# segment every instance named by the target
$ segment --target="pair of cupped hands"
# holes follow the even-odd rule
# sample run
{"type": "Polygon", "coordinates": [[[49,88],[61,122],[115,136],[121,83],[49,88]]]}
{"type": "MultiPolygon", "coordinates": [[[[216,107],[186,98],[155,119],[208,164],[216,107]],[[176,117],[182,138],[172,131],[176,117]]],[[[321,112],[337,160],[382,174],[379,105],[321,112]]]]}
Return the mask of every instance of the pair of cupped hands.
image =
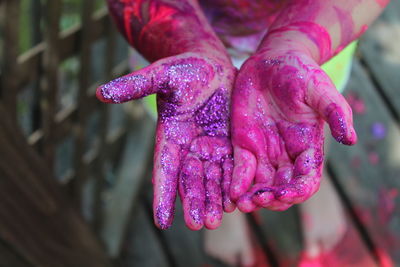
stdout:
{"type": "Polygon", "coordinates": [[[343,97],[336,89],[330,79],[310,55],[301,50],[269,49],[253,54],[238,71],[228,60],[221,60],[206,53],[185,53],[159,60],[144,68],[105,84],[97,89],[97,96],[102,102],[119,103],[157,93],[158,117],[154,158],[153,180],[154,188],[154,221],[159,228],[165,229],[172,225],[177,191],[182,202],[186,225],[194,231],[202,228],[215,229],[220,225],[224,212],[232,212],[236,207],[243,212],[250,212],[260,208],[275,210],[286,210],[294,204],[304,202],[318,190],[321,178],[324,156],[323,148],[324,140],[323,126],[325,121],[329,124],[332,135],[338,142],[348,145],[354,144],[357,138],[353,126],[351,109],[343,97]]]}

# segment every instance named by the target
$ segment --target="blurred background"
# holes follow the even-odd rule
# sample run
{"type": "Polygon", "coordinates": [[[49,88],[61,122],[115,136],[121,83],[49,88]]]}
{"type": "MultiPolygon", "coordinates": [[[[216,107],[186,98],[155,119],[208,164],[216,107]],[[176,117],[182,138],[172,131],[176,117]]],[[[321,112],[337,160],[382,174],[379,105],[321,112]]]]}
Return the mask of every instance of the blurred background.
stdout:
{"type": "MultiPolygon", "coordinates": [[[[24,266],[123,266],[226,266],[204,253],[202,231],[192,232],[185,227],[179,202],[176,219],[171,229],[164,231],[157,230],[152,221],[152,198],[151,177],[153,137],[155,121],[140,101],[119,105],[106,105],[99,102],[94,95],[96,86],[131,71],[129,65],[144,66],[145,62],[137,59],[129,59],[132,53],[109,19],[104,0],[0,0],[0,54],[1,58],[0,87],[0,266],[15,267],[24,266]]],[[[346,210],[346,214],[352,233],[352,250],[338,248],[337,257],[351,257],[358,253],[366,254],[376,266],[400,266],[400,91],[400,0],[392,0],[391,4],[361,39],[353,65],[351,77],[344,94],[352,107],[359,143],[352,148],[332,144],[328,157],[328,172],[346,210]]],[[[303,247],[303,241],[298,208],[294,207],[284,212],[261,211],[248,215],[257,256],[265,266],[295,266],[303,247]]]]}

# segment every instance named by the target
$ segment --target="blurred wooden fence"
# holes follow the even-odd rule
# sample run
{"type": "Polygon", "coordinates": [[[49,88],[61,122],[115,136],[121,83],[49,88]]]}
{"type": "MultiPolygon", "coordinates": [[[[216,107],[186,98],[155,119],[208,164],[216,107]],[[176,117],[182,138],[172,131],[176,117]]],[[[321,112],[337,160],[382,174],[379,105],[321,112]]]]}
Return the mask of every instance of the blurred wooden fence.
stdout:
{"type": "Polygon", "coordinates": [[[108,17],[106,7],[96,8],[98,1],[87,0],[77,1],[80,5],[80,23],[63,30],[59,27],[63,12],[63,0],[29,0],[29,15],[21,12],[22,0],[2,0],[0,4],[1,32],[0,149],[0,266],[110,266],[110,258],[118,255],[124,230],[142,177],[147,169],[150,156],[148,152],[151,142],[147,136],[140,144],[135,143],[140,134],[151,135],[153,127],[143,123],[145,116],[138,105],[131,104],[127,107],[104,105],[94,97],[96,85],[128,72],[127,45],[118,36],[108,17]],[[31,37],[29,50],[20,52],[21,16],[29,16],[29,33],[31,37]],[[134,131],[139,127],[146,127],[144,131],[134,131]]]}
{"type": "MultiPolygon", "coordinates": [[[[0,0],[0,228],[0,267],[48,266],[52,267],[109,266],[115,265],[114,260],[125,253],[125,262],[143,266],[162,266],[201,266],[208,262],[202,247],[200,233],[188,231],[184,225],[182,213],[178,208],[176,222],[171,230],[160,232],[149,226],[151,214],[151,193],[149,184],[142,190],[142,177],[148,177],[150,168],[153,126],[139,104],[107,105],[100,103],[94,96],[95,88],[101,83],[128,72],[128,46],[116,32],[107,15],[103,0],[0,0]],[[79,6],[78,23],[64,23],[66,2],[79,6]],[[121,248],[127,237],[127,224],[132,223],[132,217],[136,221],[131,242],[134,257],[121,248]],[[135,207],[140,192],[140,205],[135,207]]],[[[359,145],[349,149],[333,143],[329,159],[329,171],[345,205],[350,226],[354,229],[359,245],[354,251],[367,251],[379,266],[394,266],[390,261],[400,262],[400,200],[398,196],[399,180],[400,100],[398,93],[400,60],[393,44],[398,32],[400,1],[392,1],[380,20],[368,31],[361,43],[346,94],[364,100],[366,109],[355,111],[355,124],[360,137],[359,145]],[[386,138],[373,136],[370,126],[379,125],[388,131],[386,138]]],[[[273,267],[294,265],[303,246],[299,230],[298,215],[295,208],[282,213],[262,211],[252,229],[273,267]]]]}

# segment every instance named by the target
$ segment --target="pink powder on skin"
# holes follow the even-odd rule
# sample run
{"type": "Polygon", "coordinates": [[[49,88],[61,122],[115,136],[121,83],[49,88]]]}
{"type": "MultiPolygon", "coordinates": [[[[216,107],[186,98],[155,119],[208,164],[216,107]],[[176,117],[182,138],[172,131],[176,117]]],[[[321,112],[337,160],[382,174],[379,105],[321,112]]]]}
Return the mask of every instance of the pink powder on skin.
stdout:
{"type": "MultiPolygon", "coordinates": [[[[324,120],[329,123],[332,134],[338,142],[350,145],[355,143],[357,139],[352,123],[351,110],[344,99],[336,91],[329,79],[318,66],[347,45],[355,37],[352,12],[357,3],[353,1],[345,10],[335,6],[321,23],[321,12],[327,13],[326,1],[298,0],[253,9],[258,2],[234,1],[240,8],[234,9],[225,1],[227,13],[238,18],[250,18],[242,24],[251,30],[264,29],[272,25],[257,53],[245,63],[239,74],[234,87],[232,114],[235,163],[233,163],[229,129],[230,125],[229,110],[230,94],[234,77],[234,72],[222,43],[208,25],[205,17],[195,1],[160,1],[108,0],[110,11],[119,29],[126,39],[151,61],[166,58],[162,64],[158,63],[134,73],[117,79],[99,88],[97,95],[104,102],[119,103],[157,92],[159,116],[156,141],[154,178],[155,188],[154,206],[156,223],[163,229],[171,226],[177,189],[183,202],[186,222],[191,229],[200,229],[204,224],[209,228],[217,227],[222,217],[222,210],[233,210],[234,204],[229,199],[229,187],[231,196],[243,210],[250,211],[262,206],[277,210],[283,210],[310,197],[318,188],[322,170],[324,137],[322,131],[324,120]],[[340,43],[333,48],[328,29],[339,19],[341,30],[340,43]],[[272,16],[265,19],[250,19],[254,15],[264,13],[272,16]],[[276,7],[286,7],[276,17],[276,7]],[[191,51],[195,56],[179,56],[191,51]],[[293,39],[288,38],[295,32],[300,34],[293,39]],[[202,57],[213,58],[212,63],[202,57]]],[[[209,18],[218,18],[209,13],[209,18]]]]}
{"type": "Polygon", "coordinates": [[[354,32],[353,34],[354,28],[354,24],[351,12],[344,10],[339,7],[335,6],[333,7],[336,13],[340,27],[341,32],[340,37],[341,39],[339,47],[336,50],[334,54],[336,54],[340,52],[350,41],[354,39],[354,32]]]}
{"type": "Polygon", "coordinates": [[[377,3],[383,8],[387,6],[389,4],[390,0],[376,0],[377,3]]]}
{"type": "MultiPolygon", "coordinates": [[[[253,64],[247,63],[244,67],[248,76],[238,76],[233,97],[233,144],[252,152],[256,159],[256,163],[250,163],[246,168],[257,169],[253,174],[248,173],[236,174],[251,180],[255,177],[257,184],[243,196],[239,200],[238,204],[242,211],[251,211],[249,198],[258,205],[278,210],[289,208],[291,204],[305,200],[317,190],[322,169],[323,155],[322,147],[323,143],[322,119],[317,114],[304,119],[302,114],[316,113],[304,103],[304,99],[309,98],[305,85],[309,83],[311,71],[307,70],[310,66],[304,63],[303,59],[294,54],[289,54],[284,56],[268,59],[259,63],[254,59],[253,64]],[[269,175],[260,176],[268,172],[269,175]],[[259,172],[260,167],[264,170],[259,172]]],[[[341,107],[328,105],[326,109],[326,116],[330,119],[331,127],[336,130],[337,140],[344,143],[353,143],[354,139],[349,139],[346,123],[342,118],[341,107]]],[[[243,185],[234,190],[241,192],[246,192],[250,183],[242,183],[243,185]]]]}
{"type": "Polygon", "coordinates": [[[277,29],[273,30],[267,33],[270,36],[277,33],[284,33],[290,31],[294,31],[303,33],[308,39],[312,41],[319,50],[320,62],[324,62],[332,56],[331,47],[331,39],[329,34],[326,29],[319,25],[315,23],[306,21],[302,22],[296,22],[277,29]]]}

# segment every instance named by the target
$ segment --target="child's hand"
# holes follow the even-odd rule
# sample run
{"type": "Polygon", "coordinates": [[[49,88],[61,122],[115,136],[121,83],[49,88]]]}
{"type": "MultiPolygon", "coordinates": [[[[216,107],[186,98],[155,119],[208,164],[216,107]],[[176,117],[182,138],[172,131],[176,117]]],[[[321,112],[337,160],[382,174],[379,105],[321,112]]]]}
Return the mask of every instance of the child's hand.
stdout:
{"type": "Polygon", "coordinates": [[[158,61],[145,68],[114,80],[98,88],[97,93],[98,98],[104,102],[113,103],[120,103],[157,93],[158,114],[159,114],[156,137],[153,177],[154,191],[154,217],[156,225],[162,229],[166,229],[172,224],[176,194],[178,189],[183,205],[184,215],[187,226],[193,230],[199,230],[203,225],[211,229],[217,228],[221,222],[223,210],[232,211],[234,207],[229,198],[229,190],[233,166],[229,127],[230,99],[235,70],[229,63],[219,63],[202,55],[191,53],[187,53],[167,58],[158,61]]]}
{"type": "Polygon", "coordinates": [[[329,78],[311,58],[305,52],[271,49],[261,54],[257,54],[250,58],[240,70],[233,90],[232,107],[232,139],[235,165],[231,187],[231,196],[241,211],[250,212],[259,206],[274,210],[285,210],[294,204],[303,202],[311,196],[318,190],[320,182],[324,156],[323,149],[324,138],[323,133],[323,125],[325,120],[329,125],[333,136],[338,142],[348,145],[355,144],[357,139],[353,126],[351,109],[343,97],[336,89],[329,78]]]}

